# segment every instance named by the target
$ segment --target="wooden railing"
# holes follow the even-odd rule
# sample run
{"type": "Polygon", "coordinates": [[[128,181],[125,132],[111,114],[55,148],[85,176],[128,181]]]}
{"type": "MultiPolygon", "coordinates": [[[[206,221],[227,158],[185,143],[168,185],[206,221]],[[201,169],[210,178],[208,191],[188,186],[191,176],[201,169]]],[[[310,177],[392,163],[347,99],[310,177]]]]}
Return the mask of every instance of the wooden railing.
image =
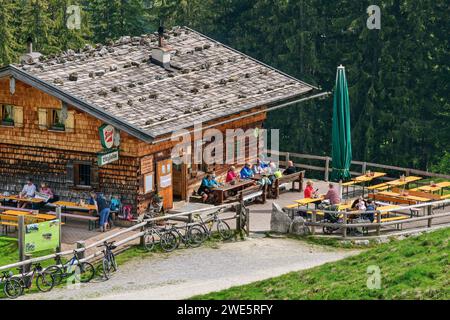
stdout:
{"type": "Polygon", "coordinates": [[[117,242],[115,244],[120,251],[120,247],[136,239],[141,238],[141,242],[142,244],[145,233],[145,228],[148,222],[152,222],[170,220],[177,217],[186,216],[191,217],[195,214],[200,214],[205,212],[216,211],[223,209],[235,208],[236,212],[235,216],[223,220],[236,219],[236,228],[238,233],[245,232],[248,236],[249,232],[249,223],[250,219],[248,210],[241,210],[245,208],[242,203],[236,202],[210,208],[204,208],[196,210],[147,219],[129,228],[121,230],[100,240],[86,246],[84,241],[77,242],[77,247],[71,250],[34,258],[8,265],[0,266],[0,271],[30,266],[31,264],[53,259],[59,256],[64,256],[73,255],[75,251],[81,262],[92,260],[103,254],[101,250],[87,256],[86,255],[87,250],[94,248],[102,244],[106,241],[110,241],[130,232],[137,231],[128,237],[117,242]],[[245,228],[241,223],[241,219],[245,219],[246,223],[245,228]],[[245,217],[241,216],[245,213],[245,217]]]}
{"type": "Polygon", "coordinates": [[[431,229],[433,221],[438,218],[450,217],[450,212],[434,213],[433,209],[436,207],[444,206],[450,204],[450,200],[443,200],[432,202],[419,204],[392,209],[371,211],[338,211],[316,210],[312,210],[308,209],[307,211],[311,212],[311,221],[306,221],[304,225],[311,227],[311,234],[315,236],[317,227],[323,228],[324,227],[329,227],[342,230],[342,237],[347,239],[347,229],[352,228],[376,228],[376,236],[380,236],[381,228],[394,225],[400,225],[422,221],[428,221],[427,227],[431,229]],[[403,220],[399,220],[387,222],[382,222],[382,213],[389,212],[395,212],[412,210],[413,209],[424,209],[424,214],[423,216],[407,218],[403,220]],[[348,215],[366,215],[371,213],[375,214],[375,219],[373,223],[349,223],[348,215]],[[317,221],[318,212],[323,213],[327,213],[337,215],[342,215],[342,223],[320,222],[317,221]]]}
{"type": "MultiPolygon", "coordinates": [[[[282,165],[286,165],[289,160],[292,160],[297,168],[306,169],[314,171],[319,171],[324,173],[324,180],[329,181],[329,174],[332,170],[332,158],[327,156],[321,156],[278,151],[270,150],[267,152],[272,155],[276,155],[284,159],[279,158],[282,165]],[[323,165],[310,165],[302,163],[302,160],[315,160],[323,163],[323,165]]],[[[392,180],[397,179],[400,174],[403,174],[407,176],[412,175],[417,175],[425,177],[450,179],[450,175],[434,173],[415,169],[400,167],[361,161],[351,161],[352,166],[360,167],[360,170],[349,172],[354,176],[363,175],[368,170],[377,169],[397,171],[401,173],[394,177],[388,177],[388,176],[380,178],[382,180],[392,180]]]]}

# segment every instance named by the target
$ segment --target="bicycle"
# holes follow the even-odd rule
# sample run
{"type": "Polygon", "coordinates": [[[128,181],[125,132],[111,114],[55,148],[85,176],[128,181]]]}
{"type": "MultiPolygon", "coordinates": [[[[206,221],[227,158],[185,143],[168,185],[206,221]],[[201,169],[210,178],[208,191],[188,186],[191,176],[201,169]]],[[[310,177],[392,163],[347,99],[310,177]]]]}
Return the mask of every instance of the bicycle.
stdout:
{"type": "Polygon", "coordinates": [[[18,279],[13,277],[13,272],[9,271],[4,271],[2,272],[2,276],[0,279],[0,283],[4,284],[3,290],[6,296],[11,299],[14,299],[18,297],[23,293],[23,289],[18,279]]]}
{"type": "MultiPolygon", "coordinates": [[[[52,274],[45,271],[39,263],[36,263],[30,272],[26,273],[19,268],[19,271],[21,271],[21,274],[17,280],[19,286],[14,288],[16,293],[12,298],[16,298],[21,295],[22,295],[25,289],[29,289],[32,287],[33,281],[36,277],[36,285],[39,291],[44,292],[48,292],[53,289],[55,284],[55,280],[52,274]]],[[[13,284],[17,286],[17,283],[13,284]]],[[[10,280],[12,281],[12,277],[10,280]]]]}
{"type": "Polygon", "coordinates": [[[186,223],[181,229],[184,230],[184,235],[180,230],[180,228],[176,228],[176,224],[171,224],[171,227],[166,232],[171,232],[175,234],[177,238],[176,248],[178,248],[181,242],[187,247],[197,248],[203,243],[204,233],[203,229],[198,223],[190,224],[186,223]]]}
{"type": "Polygon", "coordinates": [[[115,273],[117,270],[117,266],[115,258],[115,256],[112,250],[116,249],[117,248],[114,244],[115,241],[109,242],[109,243],[106,241],[101,245],[97,247],[105,247],[102,251],[104,256],[103,259],[102,263],[103,275],[106,280],[110,278],[111,271],[112,269],[115,273]]]}
{"type": "Polygon", "coordinates": [[[198,214],[194,216],[201,221],[196,223],[203,229],[203,241],[211,237],[213,233],[213,227],[216,223],[216,229],[222,239],[226,241],[232,238],[234,234],[227,222],[218,217],[220,210],[207,215],[208,218],[205,220],[198,214]]]}
{"type": "Polygon", "coordinates": [[[147,228],[146,232],[144,236],[144,246],[148,251],[152,251],[157,243],[159,244],[162,250],[166,252],[170,252],[176,249],[178,245],[177,235],[172,232],[170,232],[164,227],[157,227],[154,222],[148,222],[146,228],[147,228]]]}
{"type": "Polygon", "coordinates": [[[50,273],[54,276],[55,280],[55,285],[61,284],[62,280],[74,276],[75,280],[82,283],[86,283],[90,282],[93,278],[95,274],[95,268],[91,263],[87,262],[80,262],[78,255],[76,250],[74,250],[74,255],[65,265],[62,261],[61,256],[58,255],[55,259],[56,260],[56,264],[49,267],[44,270],[50,273]]]}

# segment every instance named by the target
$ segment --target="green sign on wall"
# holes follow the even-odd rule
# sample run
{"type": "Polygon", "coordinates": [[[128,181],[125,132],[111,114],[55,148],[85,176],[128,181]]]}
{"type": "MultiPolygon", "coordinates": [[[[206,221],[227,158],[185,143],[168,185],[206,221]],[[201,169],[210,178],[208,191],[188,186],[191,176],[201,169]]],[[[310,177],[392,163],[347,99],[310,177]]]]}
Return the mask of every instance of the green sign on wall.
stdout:
{"type": "Polygon", "coordinates": [[[55,249],[59,246],[60,240],[60,220],[54,220],[45,222],[27,225],[25,228],[24,246],[25,254],[48,250],[51,249],[55,249]]]}

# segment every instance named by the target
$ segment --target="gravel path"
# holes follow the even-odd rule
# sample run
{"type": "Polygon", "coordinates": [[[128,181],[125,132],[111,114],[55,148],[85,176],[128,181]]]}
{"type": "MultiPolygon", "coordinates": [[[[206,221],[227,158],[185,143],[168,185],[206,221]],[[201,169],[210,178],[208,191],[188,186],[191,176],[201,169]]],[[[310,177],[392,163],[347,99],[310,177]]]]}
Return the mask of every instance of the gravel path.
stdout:
{"type": "Polygon", "coordinates": [[[207,293],[280,275],[288,272],[306,269],[358,253],[358,251],[339,250],[321,247],[290,239],[278,239],[253,237],[246,241],[220,244],[218,248],[207,247],[185,250],[180,250],[168,255],[158,254],[150,258],[142,259],[135,259],[119,267],[119,271],[108,281],[85,284],[77,289],[57,289],[45,294],[26,295],[21,299],[122,299],[185,299],[194,295],[207,293]]]}

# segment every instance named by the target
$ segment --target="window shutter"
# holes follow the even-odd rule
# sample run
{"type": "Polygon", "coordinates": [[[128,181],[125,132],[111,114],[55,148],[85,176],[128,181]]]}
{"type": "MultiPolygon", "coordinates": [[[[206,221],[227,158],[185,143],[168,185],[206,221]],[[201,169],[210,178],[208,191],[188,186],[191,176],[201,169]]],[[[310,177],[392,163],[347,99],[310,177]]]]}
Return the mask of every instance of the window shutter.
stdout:
{"type": "Polygon", "coordinates": [[[66,184],[69,186],[74,186],[75,184],[75,175],[74,164],[71,162],[67,164],[66,169],[67,175],[66,180],[66,184]]]}
{"type": "Polygon", "coordinates": [[[95,165],[91,167],[91,185],[94,189],[98,189],[99,185],[99,170],[98,166],[95,165]]]}
{"type": "Polygon", "coordinates": [[[13,109],[13,115],[14,123],[15,127],[23,127],[23,117],[23,107],[19,106],[14,106],[13,109]]]}
{"type": "Polygon", "coordinates": [[[75,128],[75,111],[68,111],[67,116],[67,118],[65,124],[65,130],[68,132],[73,132],[75,128]]]}
{"type": "Polygon", "coordinates": [[[44,130],[48,129],[48,110],[46,109],[40,109],[38,110],[39,114],[39,129],[44,130]]]}

